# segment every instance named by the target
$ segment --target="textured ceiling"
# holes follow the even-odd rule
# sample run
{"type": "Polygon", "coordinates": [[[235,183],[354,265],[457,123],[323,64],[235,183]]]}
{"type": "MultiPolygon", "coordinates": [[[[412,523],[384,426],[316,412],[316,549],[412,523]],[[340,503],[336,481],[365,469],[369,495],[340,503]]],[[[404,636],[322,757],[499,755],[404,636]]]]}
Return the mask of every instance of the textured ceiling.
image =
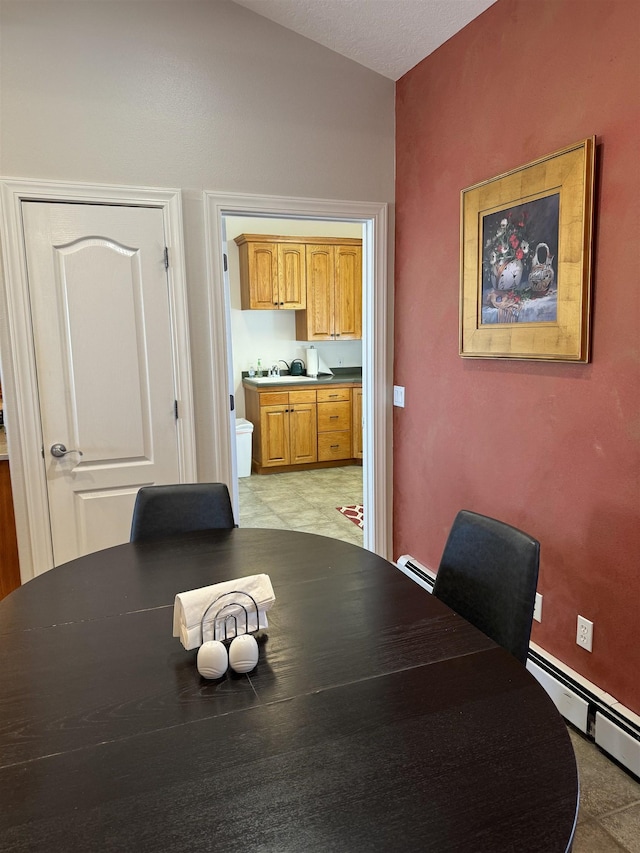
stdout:
{"type": "Polygon", "coordinates": [[[326,47],[392,80],[398,79],[492,4],[495,0],[233,0],[238,4],[326,47]]]}

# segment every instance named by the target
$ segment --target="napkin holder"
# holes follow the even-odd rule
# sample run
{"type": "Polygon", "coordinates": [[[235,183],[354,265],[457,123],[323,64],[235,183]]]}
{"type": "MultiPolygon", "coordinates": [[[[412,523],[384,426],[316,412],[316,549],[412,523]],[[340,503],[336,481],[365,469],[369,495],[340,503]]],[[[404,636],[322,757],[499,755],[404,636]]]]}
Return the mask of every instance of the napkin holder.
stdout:
{"type": "Polygon", "coordinates": [[[260,610],[256,601],[249,593],[239,590],[233,590],[219,595],[210,603],[203,613],[201,624],[201,634],[204,638],[204,628],[207,616],[213,607],[224,598],[231,596],[244,596],[251,600],[256,618],[256,629],[249,630],[249,608],[236,600],[230,601],[221,605],[213,617],[213,640],[221,640],[226,643],[230,641],[227,629],[229,620],[233,620],[234,627],[233,638],[239,636],[238,627],[238,616],[234,613],[227,613],[225,617],[221,615],[232,606],[240,607],[244,614],[245,619],[244,628],[244,634],[256,633],[260,628],[260,610]],[[219,623],[223,619],[224,631],[224,637],[220,638],[219,623]]]}
{"type": "Polygon", "coordinates": [[[240,578],[176,594],[174,606],[173,635],[179,638],[185,650],[196,649],[204,643],[224,635],[226,639],[231,639],[238,634],[254,632],[268,627],[267,612],[276,600],[269,576],[264,573],[240,578]]]}

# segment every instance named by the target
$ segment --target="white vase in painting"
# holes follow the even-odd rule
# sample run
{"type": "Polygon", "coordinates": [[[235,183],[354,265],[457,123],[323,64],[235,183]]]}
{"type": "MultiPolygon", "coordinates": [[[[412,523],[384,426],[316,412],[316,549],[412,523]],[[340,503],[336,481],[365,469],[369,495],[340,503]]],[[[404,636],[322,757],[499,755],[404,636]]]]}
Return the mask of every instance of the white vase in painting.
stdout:
{"type": "Polygon", "coordinates": [[[492,283],[494,288],[498,290],[508,291],[517,289],[519,287],[523,273],[523,264],[521,260],[513,259],[507,262],[498,262],[492,266],[492,283]]]}

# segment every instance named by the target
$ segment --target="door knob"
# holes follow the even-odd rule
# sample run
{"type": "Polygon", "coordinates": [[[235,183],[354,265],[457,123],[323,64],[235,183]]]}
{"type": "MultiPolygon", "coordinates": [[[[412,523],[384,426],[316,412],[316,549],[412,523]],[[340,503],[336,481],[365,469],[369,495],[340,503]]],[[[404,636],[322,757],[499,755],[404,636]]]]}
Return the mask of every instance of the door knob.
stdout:
{"type": "Polygon", "coordinates": [[[67,450],[64,444],[60,443],[56,443],[51,446],[50,451],[52,455],[57,458],[61,458],[70,453],[77,453],[81,456],[83,455],[82,451],[78,450],[67,450]]]}

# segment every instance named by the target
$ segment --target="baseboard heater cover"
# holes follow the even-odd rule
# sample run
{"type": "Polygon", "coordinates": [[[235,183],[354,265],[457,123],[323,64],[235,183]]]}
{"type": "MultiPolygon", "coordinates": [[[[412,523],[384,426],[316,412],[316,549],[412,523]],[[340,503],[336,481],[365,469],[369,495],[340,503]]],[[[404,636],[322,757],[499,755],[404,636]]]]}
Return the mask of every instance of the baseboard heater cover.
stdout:
{"type": "Polygon", "coordinates": [[[415,582],[431,593],[435,582],[435,573],[431,570],[409,555],[403,555],[395,562],[398,568],[415,582]]]}
{"type": "MultiPolygon", "coordinates": [[[[549,695],[563,717],[592,740],[604,751],[634,775],[640,778],[640,717],[622,705],[612,696],[585,679],[545,650],[531,642],[528,657],[527,668],[549,695]]],[[[398,569],[427,591],[432,594],[436,573],[409,554],[400,556],[396,562],[398,569]]]]}

